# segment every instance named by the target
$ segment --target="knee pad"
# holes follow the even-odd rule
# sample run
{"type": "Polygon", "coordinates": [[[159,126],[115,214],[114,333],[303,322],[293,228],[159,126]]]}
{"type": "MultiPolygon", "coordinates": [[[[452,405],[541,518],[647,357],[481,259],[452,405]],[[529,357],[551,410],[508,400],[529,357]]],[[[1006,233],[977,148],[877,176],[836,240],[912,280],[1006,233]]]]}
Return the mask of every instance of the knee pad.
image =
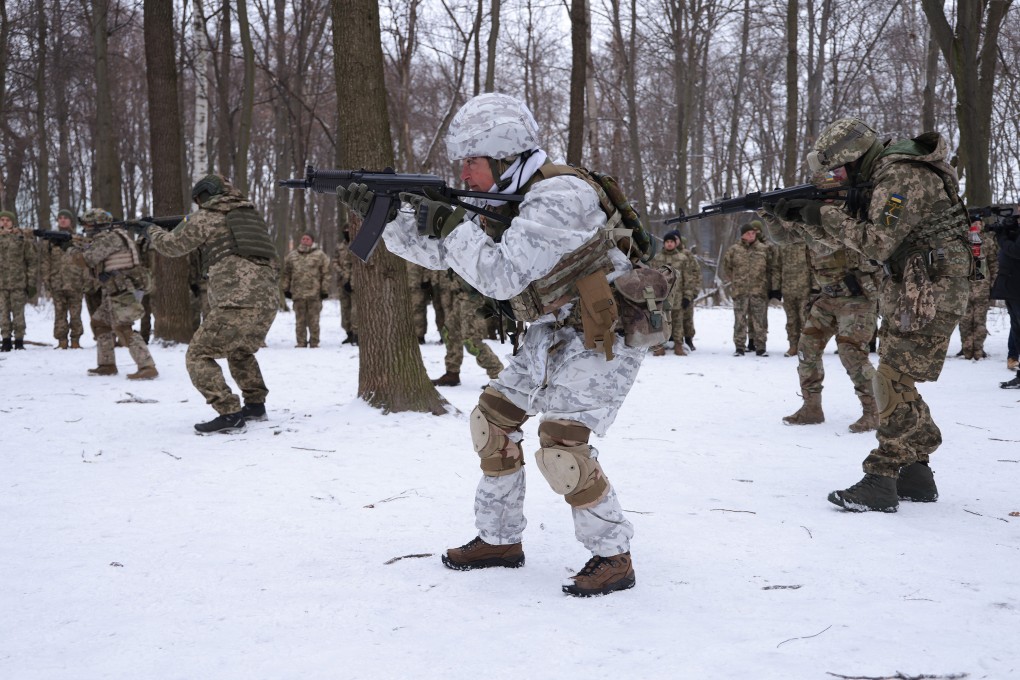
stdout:
{"type": "Polygon", "coordinates": [[[480,466],[484,475],[497,477],[510,474],[520,469],[524,463],[520,443],[522,438],[520,426],[527,418],[526,413],[514,405],[496,390],[487,386],[479,399],[479,403],[469,416],[473,447],[480,458],[480,466]]]}
{"type": "Polygon", "coordinates": [[[608,492],[609,485],[598,461],[591,456],[591,448],[587,443],[591,430],[576,422],[561,420],[544,422],[539,426],[540,448],[536,454],[537,465],[553,491],[564,496],[566,501],[573,507],[590,507],[602,500],[608,492]]]}
{"type": "Polygon", "coordinates": [[[898,372],[886,364],[880,363],[873,379],[873,385],[879,418],[884,419],[891,415],[898,405],[916,401],[919,395],[916,389],[914,379],[907,375],[898,372]],[[901,386],[900,390],[895,389],[897,384],[901,386]]]}

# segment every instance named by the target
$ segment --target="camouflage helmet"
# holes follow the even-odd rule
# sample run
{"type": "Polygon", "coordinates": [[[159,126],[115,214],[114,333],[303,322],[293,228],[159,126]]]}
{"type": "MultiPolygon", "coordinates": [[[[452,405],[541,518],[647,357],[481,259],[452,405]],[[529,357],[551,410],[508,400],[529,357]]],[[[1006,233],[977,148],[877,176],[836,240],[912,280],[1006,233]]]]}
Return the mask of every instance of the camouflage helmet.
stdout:
{"type": "Polygon", "coordinates": [[[831,123],[819,136],[812,151],[807,155],[807,161],[811,171],[815,173],[829,171],[852,162],[864,155],[878,139],[877,134],[871,127],[858,118],[844,118],[831,123]]]}
{"type": "Polygon", "coordinates": [[[109,212],[99,208],[92,208],[79,216],[78,221],[82,225],[108,224],[112,222],[112,216],[109,212]]]}
{"type": "Polygon", "coordinates": [[[467,101],[456,114],[450,124],[446,137],[447,152],[451,161],[472,157],[487,157],[499,160],[508,158],[539,147],[539,127],[532,114],[523,102],[508,95],[496,93],[484,93],[467,101]]]}
{"type": "Polygon", "coordinates": [[[192,188],[192,199],[196,204],[201,205],[212,198],[221,194],[226,193],[226,182],[222,176],[214,174],[210,174],[201,178],[192,188]]]}

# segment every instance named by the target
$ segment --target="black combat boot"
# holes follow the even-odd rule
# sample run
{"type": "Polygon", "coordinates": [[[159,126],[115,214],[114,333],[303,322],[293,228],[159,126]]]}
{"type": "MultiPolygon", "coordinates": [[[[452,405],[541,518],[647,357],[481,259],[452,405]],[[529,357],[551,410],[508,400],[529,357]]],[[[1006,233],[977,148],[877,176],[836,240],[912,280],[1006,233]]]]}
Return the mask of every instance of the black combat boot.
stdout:
{"type": "Polygon", "coordinates": [[[1005,389],[1020,389],[1020,370],[1017,374],[1012,380],[1000,383],[1000,388],[1005,389]]]}
{"type": "Polygon", "coordinates": [[[933,478],[933,474],[927,462],[916,462],[901,468],[896,486],[898,498],[915,502],[935,502],[938,498],[938,491],[933,478]]]}
{"type": "Polygon", "coordinates": [[[898,501],[896,478],[867,473],[862,480],[847,489],[830,493],[827,499],[832,503],[854,512],[876,511],[887,512],[897,512],[898,501]]]}
{"type": "Polygon", "coordinates": [[[247,421],[264,421],[268,420],[265,405],[264,403],[252,403],[245,403],[240,413],[247,421]]]}
{"type": "Polygon", "coordinates": [[[448,371],[438,378],[431,380],[432,384],[438,386],[457,386],[461,384],[459,376],[459,372],[452,372],[448,371]]]}
{"type": "Polygon", "coordinates": [[[13,342],[13,350],[25,350],[24,342],[22,338],[16,338],[13,342]]]}
{"type": "Polygon", "coordinates": [[[0,346],[0,352],[8,352],[12,350],[12,340],[9,338],[3,338],[2,343],[0,346]]]}
{"type": "Polygon", "coordinates": [[[196,432],[201,435],[220,433],[224,434],[239,433],[245,431],[245,418],[242,412],[240,411],[230,414],[223,414],[212,420],[204,423],[199,423],[194,425],[196,432]]]}
{"type": "Polygon", "coordinates": [[[693,343],[693,337],[684,337],[684,343],[688,346],[691,351],[696,351],[696,349],[693,343]]]}

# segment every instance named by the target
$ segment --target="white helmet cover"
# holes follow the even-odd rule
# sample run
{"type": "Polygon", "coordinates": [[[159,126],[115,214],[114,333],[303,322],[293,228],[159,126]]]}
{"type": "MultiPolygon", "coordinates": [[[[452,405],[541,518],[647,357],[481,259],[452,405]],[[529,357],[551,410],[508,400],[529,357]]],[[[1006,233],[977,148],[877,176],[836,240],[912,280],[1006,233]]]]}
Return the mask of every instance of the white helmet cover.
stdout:
{"type": "Polygon", "coordinates": [[[447,150],[450,160],[460,160],[470,157],[488,157],[496,159],[504,159],[539,147],[539,128],[532,114],[523,102],[508,95],[496,93],[485,93],[472,98],[463,105],[451,121],[446,137],[447,150]]]}

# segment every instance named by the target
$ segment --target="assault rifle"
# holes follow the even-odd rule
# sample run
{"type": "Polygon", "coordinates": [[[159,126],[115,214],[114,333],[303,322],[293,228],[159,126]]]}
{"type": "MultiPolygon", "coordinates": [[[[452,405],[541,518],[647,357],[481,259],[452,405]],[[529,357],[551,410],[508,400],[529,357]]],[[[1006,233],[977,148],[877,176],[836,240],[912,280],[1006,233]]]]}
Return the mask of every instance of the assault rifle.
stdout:
{"type": "Polygon", "coordinates": [[[971,221],[981,220],[985,230],[996,233],[1007,233],[1020,230],[1020,213],[1017,205],[1012,204],[1006,205],[995,205],[979,208],[968,208],[969,217],[971,221]]]}
{"type": "Polygon", "coordinates": [[[307,165],[305,177],[278,181],[277,186],[300,190],[311,190],[317,193],[336,194],[338,189],[353,183],[365,184],[374,195],[368,210],[368,214],[350,246],[351,251],[364,262],[368,260],[382,236],[388,217],[400,204],[399,193],[409,193],[432,197],[439,196],[444,201],[503,224],[509,224],[509,218],[489,210],[464,202],[462,198],[496,199],[502,201],[522,201],[524,196],[460,190],[449,187],[443,179],[435,175],[396,173],[391,167],[381,171],[353,170],[317,170],[311,165],[307,165]]]}
{"type": "Polygon", "coordinates": [[[783,199],[804,199],[820,201],[845,198],[849,188],[843,186],[803,184],[790,187],[777,189],[770,192],[753,192],[734,198],[725,197],[719,202],[707,205],[697,214],[687,215],[682,212],[679,216],[666,219],[663,224],[667,225],[719,215],[753,211],[768,205],[774,205],[783,199]]]}
{"type": "Polygon", "coordinates": [[[187,215],[179,215],[175,216],[168,216],[162,217],[144,216],[134,220],[121,220],[110,223],[109,227],[123,227],[134,230],[140,230],[140,224],[143,222],[148,222],[167,230],[171,230],[187,217],[187,215]]]}
{"type": "Polygon", "coordinates": [[[33,234],[37,237],[58,245],[70,242],[74,236],[74,234],[70,232],[55,230],[51,230],[33,229],[33,234]]]}

